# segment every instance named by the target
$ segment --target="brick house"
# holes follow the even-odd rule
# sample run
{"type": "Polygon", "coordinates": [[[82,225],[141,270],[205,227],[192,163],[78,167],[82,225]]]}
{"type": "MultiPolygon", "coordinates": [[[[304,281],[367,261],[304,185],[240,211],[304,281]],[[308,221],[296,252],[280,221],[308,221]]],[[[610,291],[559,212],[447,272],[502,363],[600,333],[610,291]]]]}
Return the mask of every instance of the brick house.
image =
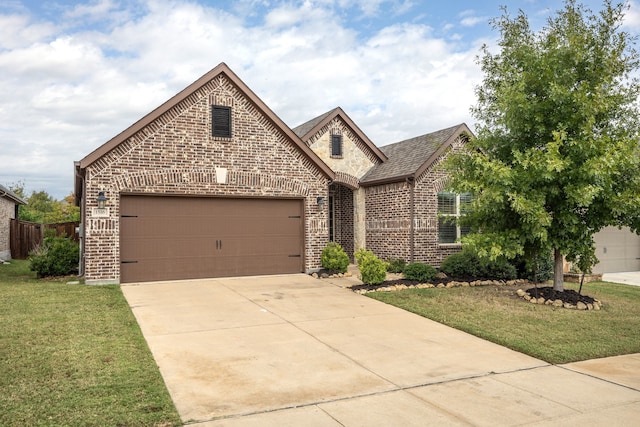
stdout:
{"type": "Polygon", "coordinates": [[[384,259],[395,258],[425,261],[437,266],[446,255],[459,249],[459,244],[442,240],[445,224],[439,224],[438,209],[457,197],[441,193],[446,177],[438,165],[449,150],[454,149],[472,134],[464,124],[381,148],[377,147],[339,107],[291,129],[224,64],[219,65],[175,96],[75,164],[75,195],[82,212],[82,248],[81,271],[87,283],[109,283],[304,272],[320,269],[320,253],[329,240],[339,241],[351,256],[360,247],[371,249],[384,259]]]}
{"type": "Polygon", "coordinates": [[[11,219],[15,219],[18,218],[18,209],[19,205],[26,205],[25,201],[13,192],[0,184],[0,260],[11,259],[10,229],[11,219]]]}

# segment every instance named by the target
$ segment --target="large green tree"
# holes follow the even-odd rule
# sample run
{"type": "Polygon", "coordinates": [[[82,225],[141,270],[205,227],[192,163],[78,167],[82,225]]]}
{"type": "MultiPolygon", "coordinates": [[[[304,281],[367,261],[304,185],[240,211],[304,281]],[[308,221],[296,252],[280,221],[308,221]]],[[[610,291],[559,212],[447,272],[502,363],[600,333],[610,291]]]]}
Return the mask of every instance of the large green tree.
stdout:
{"type": "Polygon", "coordinates": [[[450,186],[456,192],[472,192],[475,196],[471,212],[463,220],[475,230],[464,242],[488,257],[523,255],[530,260],[541,254],[554,253],[554,290],[563,291],[563,255],[584,271],[589,271],[596,261],[593,234],[608,225],[631,226],[636,233],[640,224],[640,164],[638,109],[639,84],[634,75],[638,70],[638,54],[634,47],[635,39],[621,28],[627,4],[616,4],[606,1],[598,14],[571,0],[566,0],[562,9],[554,13],[540,31],[532,31],[526,15],[521,11],[513,18],[504,7],[503,14],[491,22],[500,33],[499,51],[484,45],[478,61],[484,73],[483,82],[476,88],[477,104],[471,110],[478,122],[476,139],[471,140],[464,151],[452,156],[448,164],[452,177],[450,186]]]}

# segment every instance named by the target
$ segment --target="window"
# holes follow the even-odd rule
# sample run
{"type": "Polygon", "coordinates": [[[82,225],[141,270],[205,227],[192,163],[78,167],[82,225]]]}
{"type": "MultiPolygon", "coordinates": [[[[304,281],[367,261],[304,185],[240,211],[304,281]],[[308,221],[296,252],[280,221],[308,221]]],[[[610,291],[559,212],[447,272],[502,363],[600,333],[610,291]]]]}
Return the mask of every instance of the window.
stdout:
{"type": "Polygon", "coordinates": [[[212,136],[216,137],[231,138],[231,107],[223,106],[217,106],[213,105],[212,108],[212,136]]]}
{"type": "Polygon", "coordinates": [[[469,227],[461,227],[458,223],[458,218],[468,212],[473,196],[469,193],[458,194],[447,192],[440,192],[438,195],[438,239],[439,243],[456,243],[464,236],[469,233],[469,227]]]}
{"type": "Polygon", "coordinates": [[[334,157],[342,157],[342,135],[331,135],[331,156],[334,157]]]}

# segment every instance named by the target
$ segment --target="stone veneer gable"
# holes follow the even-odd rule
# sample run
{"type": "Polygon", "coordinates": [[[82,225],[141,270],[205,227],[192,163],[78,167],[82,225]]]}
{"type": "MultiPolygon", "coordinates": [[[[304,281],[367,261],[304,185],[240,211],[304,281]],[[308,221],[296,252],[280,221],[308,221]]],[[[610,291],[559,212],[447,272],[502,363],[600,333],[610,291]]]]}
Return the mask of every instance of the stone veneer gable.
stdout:
{"type": "Polygon", "coordinates": [[[305,199],[305,270],[319,268],[320,253],[327,241],[328,229],[326,212],[318,210],[316,200],[320,196],[326,197],[329,180],[307,156],[224,75],[220,74],[158,118],[86,168],[84,196],[84,235],[85,277],[88,282],[119,282],[119,203],[121,193],[144,193],[164,195],[280,197],[305,199]],[[232,110],[232,138],[211,137],[211,104],[231,106],[232,110]],[[109,217],[90,217],[98,191],[104,191],[108,199],[109,217]],[[226,182],[218,182],[217,168],[228,170],[226,182]]]}
{"type": "Polygon", "coordinates": [[[339,116],[337,116],[323,127],[314,135],[306,141],[310,147],[334,172],[347,174],[357,178],[361,178],[376,164],[380,162],[358,135],[351,130],[339,116]],[[342,143],[343,155],[339,157],[331,157],[331,135],[342,135],[342,143]]]}

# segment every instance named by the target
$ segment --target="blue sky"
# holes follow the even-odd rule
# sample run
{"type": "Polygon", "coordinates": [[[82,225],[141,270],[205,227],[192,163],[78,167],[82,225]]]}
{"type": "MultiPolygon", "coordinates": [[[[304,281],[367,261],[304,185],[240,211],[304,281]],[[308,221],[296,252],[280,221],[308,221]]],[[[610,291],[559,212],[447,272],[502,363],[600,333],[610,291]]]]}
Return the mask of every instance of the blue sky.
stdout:
{"type": "MultiPolygon", "coordinates": [[[[23,181],[28,191],[44,190],[59,199],[73,191],[73,164],[221,62],[225,62],[288,124],[293,127],[340,105],[375,143],[380,146],[464,122],[474,128],[469,109],[475,102],[473,87],[483,78],[475,60],[483,43],[495,47],[497,34],[489,25],[489,19],[501,15],[500,5],[505,4],[513,15],[521,8],[538,29],[552,12],[562,7],[563,2],[547,0],[496,1],[340,0],[290,1],[248,0],[203,1],[175,0],[120,1],[114,0],[67,1],[28,1],[0,0],[0,184],[7,186],[23,181]]],[[[637,35],[640,31],[640,3],[634,0],[625,20],[625,30],[637,35]]],[[[584,1],[593,11],[601,9],[601,1],[584,1]]]]}

